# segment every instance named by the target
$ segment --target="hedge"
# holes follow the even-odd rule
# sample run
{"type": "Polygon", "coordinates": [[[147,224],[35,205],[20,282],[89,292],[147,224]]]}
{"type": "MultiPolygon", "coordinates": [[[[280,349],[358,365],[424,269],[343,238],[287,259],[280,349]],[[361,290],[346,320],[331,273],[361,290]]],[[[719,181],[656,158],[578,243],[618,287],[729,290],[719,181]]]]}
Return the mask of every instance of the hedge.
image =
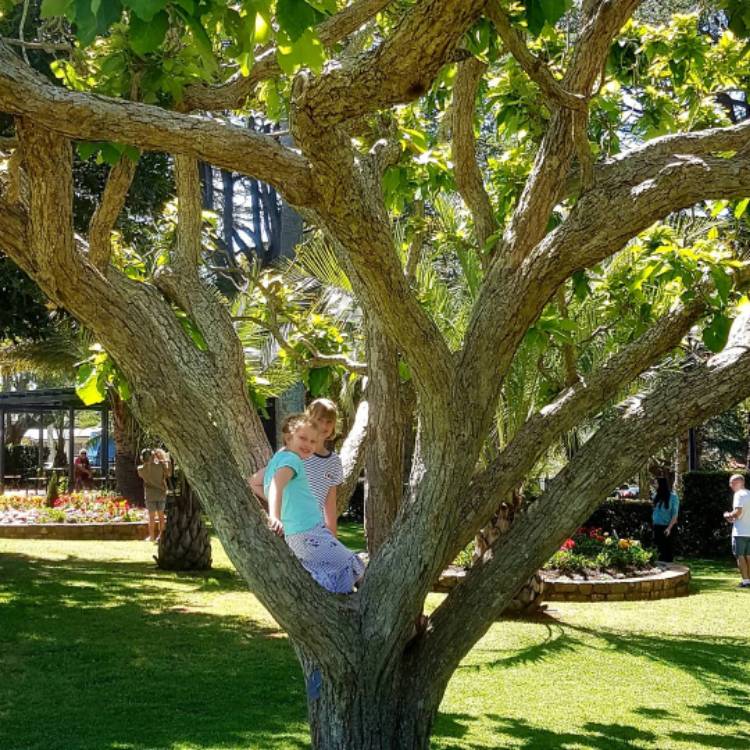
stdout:
{"type": "MultiPolygon", "coordinates": [[[[728,482],[731,472],[723,471],[694,471],[685,475],[676,542],[678,554],[685,556],[723,557],[730,554],[731,526],[724,521],[723,513],[732,508],[732,497],[728,482]]],[[[598,528],[622,536],[638,538],[646,545],[652,544],[651,516],[652,507],[650,502],[607,499],[587,521],[586,526],[598,528]]]]}
{"type": "MultiPolygon", "coordinates": [[[[38,467],[39,459],[38,447],[19,444],[4,446],[5,458],[5,462],[4,466],[6,475],[23,475],[31,473],[38,467]]],[[[45,461],[49,455],[49,448],[45,447],[42,452],[45,461]]]]}

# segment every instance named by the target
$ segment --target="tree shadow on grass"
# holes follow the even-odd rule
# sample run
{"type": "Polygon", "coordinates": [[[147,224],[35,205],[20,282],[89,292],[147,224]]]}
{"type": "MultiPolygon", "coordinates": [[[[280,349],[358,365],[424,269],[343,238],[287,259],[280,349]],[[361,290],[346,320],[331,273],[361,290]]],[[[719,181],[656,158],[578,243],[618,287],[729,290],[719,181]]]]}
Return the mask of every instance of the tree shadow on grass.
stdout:
{"type": "Polygon", "coordinates": [[[442,750],[486,750],[507,745],[535,750],[580,747],[596,750],[630,750],[662,747],[669,738],[692,748],[750,748],[750,662],[747,658],[747,640],[729,637],[682,634],[643,633],[602,628],[589,628],[550,619],[545,623],[546,633],[541,641],[480,665],[462,665],[462,669],[505,667],[543,662],[566,651],[582,651],[586,649],[630,655],[639,659],[658,661],[684,672],[700,682],[711,691],[714,699],[707,704],[686,706],[698,722],[714,724],[725,729],[722,734],[684,732],[684,717],[679,719],[668,710],[643,706],[631,711],[658,724],[658,734],[624,723],[608,724],[589,722],[570,732],[560,732],[545,726],[543,712],[538,723],[491,713],[480,719],[457,714],[441,714],[436,723],[435,734],[442,750]],[[446,744],[442,739],[460,739],[466,736],[474,722],[483,723],[493,721],[497,737],[492,745],[458,743],[446,744]],[[727,724],[733,727],[731,737],[726,734],[727,724]]]}
{"type": "MultiPolygon", "coordinates": [[[[591,722],[584,725],[580,731],[556,731],[537,724],[533,724],[523,719],[509,718],[494,714],[486,714],[483,721],[493,723],[495,731],[495,740],[493,746],[460,743],[450,744],[440,743],[441,750],[486,750],[490,747],[495,748],[509,746],[509,742],[513,739],[513,747],[529,750],[564,750],[568,748],[589,748],[593,750],[642,750],[644,742],[652,743],[658,738],[655,734],[624,724],[606,724],[591,722]]],[[[436,736],[441,737],[447,736],[442,731],[442,721],[463,717],[463,715],[442,715],[436,726],[436,736]]],[[[468,731],[468,723],[464,730],[468,731]]]]}
{"type": "MultiPolygon", "coordinates": [[[[528,647],[506,651],[476,647],[471,652],[473,656],[483,654],[502,655],[494,660],[485,659],[478,663],[464,663],[459,666],[459,670],[477,670],[496,667],[509,668],[537,662],[542,662],[565,652],[574,651],[582,645],[580,640],[566,630],[565,626],[552,618],[546,616],[541,623],[545,627],[546,633],[542,640],[528,647]]],[[[538,622],[542,618],[536,618],[538,622]]]]}
{"type": "Polygon", "coordinates": [[[3,554],[0,559],[0,747],[4,750],[158,750],[175,747],[300,749],[309,747],[303,680],[291,647],[281,631],[239,616],[211,614],[180,605],[181,586],[200,592],[206,586],[228,591],[244,589],[236,576],[218,571],[192,578],[159,573],[146,563],[88,561],[72,557],[60,561],[38,560],[28,556],[3,554]]]}

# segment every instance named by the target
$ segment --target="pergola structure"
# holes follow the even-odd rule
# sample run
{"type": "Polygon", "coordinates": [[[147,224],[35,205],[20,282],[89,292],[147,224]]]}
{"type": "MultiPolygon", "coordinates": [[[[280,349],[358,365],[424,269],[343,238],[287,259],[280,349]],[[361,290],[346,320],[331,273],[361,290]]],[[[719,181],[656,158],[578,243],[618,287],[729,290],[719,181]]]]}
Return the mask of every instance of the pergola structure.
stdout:
{"type": "MultiPolygon", "coordinates": [[[[108,477],[109,463],[109,433],[108,429],[109,411],[106,402],[99,404],[88,406],[81,401],[73,388],[55,388],[24,391],[0,392],[0,493],[4,492],[5,468],[5,437],[6,415],[32,413],[38,414],[68,412],[68,470],[71,487],[74,480],[74,456],[75,448],[74,437],[75,415],[77,411],[98,411],[101,415],[101,470],[104,477],[108,477]]],[[[40,421],[39,430],[39,468],[44,469],[44,428],[40,421]]]]}

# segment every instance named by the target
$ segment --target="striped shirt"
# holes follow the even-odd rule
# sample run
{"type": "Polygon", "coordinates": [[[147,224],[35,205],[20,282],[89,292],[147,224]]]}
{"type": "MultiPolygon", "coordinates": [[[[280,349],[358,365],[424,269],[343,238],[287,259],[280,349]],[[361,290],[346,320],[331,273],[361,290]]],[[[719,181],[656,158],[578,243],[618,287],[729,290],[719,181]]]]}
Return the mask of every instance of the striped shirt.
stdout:
{"type": "Polygon", "coordinates": [[[315,453],[304,461],[305,472],[312,491],[322,510],[330,489],[343,483],[343,469],[341,460],[337,453],[332,451],[326,457],[315,453]]]}

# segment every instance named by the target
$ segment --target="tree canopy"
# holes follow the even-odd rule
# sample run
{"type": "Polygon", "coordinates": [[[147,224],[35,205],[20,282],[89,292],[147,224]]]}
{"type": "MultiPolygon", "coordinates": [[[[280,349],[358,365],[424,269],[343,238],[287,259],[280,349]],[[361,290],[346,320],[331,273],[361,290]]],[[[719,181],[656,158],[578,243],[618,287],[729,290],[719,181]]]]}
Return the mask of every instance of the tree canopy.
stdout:
{"type": "Polygon", "coordinates": [[[611,490],[677,434],[750,396],[750,311],[747,301],[747,207],[750,194],[749,21],[746,2],[702,3],[699,12],[668,15],[636,0],[488,2],[484,0],[251,0],[226,4],[207,0],[42,0],[37,34],[0,41],[0,110],[15,118],[0,195],[0,244],[54,301],[92,330],[128,386],[135,412],[163,436],[186,470],[234,564],[293,640],[308,683],[312,743],[321,748],[425,748],[446,683],[461,660],[531,575],[611,490]],[[313,389],[320,373],[366,376],[369,565],[361,589],[349,598],[321,591],[268,528],[246,482],[270,453],[247,384],[247,323],[270,331],[287,357],[300,360],[313,389]],[[270,185],[306,218],[310,243],[323,247],[360,314],[344,321],[348,343],[329,315],[299,319],[295,284],[238,262],[240,295],[217,288],[198,162],[270,185]],[[113,231],[132,185],[139,152],[170,153],[177,197],[167,241],[144,264],[125,237],[113,231]],[[415,636],[414,622],[439,573],[570,433],[575,433],[539,498],[527,503],[415,636]],[[73,145],[81,155],[112,165],[90,221],[79,231],[74,206],[73,145]],[[37,47],[50,52],[55,83],[35,72],[18,54],[37,47]],[[688,334],[703,341],[690,357],[680,346],[688,334]],[[254,118],[280,127],[251,129],[254,118]]]}

